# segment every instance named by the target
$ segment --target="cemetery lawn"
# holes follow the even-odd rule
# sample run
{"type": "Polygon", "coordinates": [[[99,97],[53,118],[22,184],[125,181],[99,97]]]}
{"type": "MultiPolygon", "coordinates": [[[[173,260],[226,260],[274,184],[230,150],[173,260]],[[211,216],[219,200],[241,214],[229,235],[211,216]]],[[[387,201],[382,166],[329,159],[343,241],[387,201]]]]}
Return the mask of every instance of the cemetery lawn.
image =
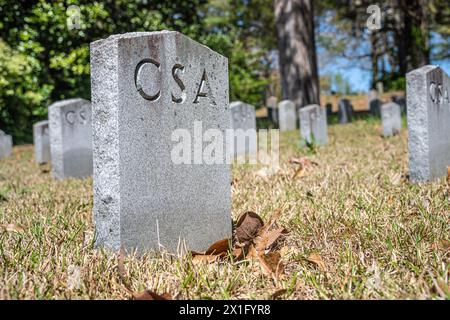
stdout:
{"type": "Polygon", "coordinates": [[[34,163],[32,146],[16,146],[12,158],[0,160],[0,299],[129,299],[131,295],[124,282],[135,292],[150,289],[160,294],[169,293],[175,299],[269,299],[277,291],[280,299],[450,299],[450,224],[449,185],[444,179],[431,183],[416,185],[408,182],[407,131],[387,140],[380,137],[380,122],[373,120],[358,120],[350,125],[329,125],[329,146],[317,148],[315,153],[298,147],[298,131],[283,133],[281,137],[280,172],[271,175],[260,166],[241,165],[233,167],[232,204],[233,220],[246,211],[256,212],[265,220],[279,208],[283,212],[277,223],[289,232],[278,244],[285,267],[284,274],[277,277],[266,276],[258,260],[242,260],[224,259],[208,264],[194,264],[190,255],[179,257],[162,254],[124,257],[124,270],[118,271],[119,254],[93,250],[92,195],[92,179],[56,181],[51,178],[48,167],[39,167],[34,163]],[[300,165],[289,163],[290,158],[306,157],[317,164],[308,165],[293,178],[300,165]]]}

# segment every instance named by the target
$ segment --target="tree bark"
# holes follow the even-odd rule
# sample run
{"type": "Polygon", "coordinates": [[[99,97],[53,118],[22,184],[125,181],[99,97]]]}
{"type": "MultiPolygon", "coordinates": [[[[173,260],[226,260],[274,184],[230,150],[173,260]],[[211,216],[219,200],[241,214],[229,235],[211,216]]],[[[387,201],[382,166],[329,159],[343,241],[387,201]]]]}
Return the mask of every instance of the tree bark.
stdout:
{"type": "Polygon", "coordinates": [[[319,84],[314,32],[314,17],[312,0],[275,0],[275,11],[277,34],[279,53],[279,61],[283,99],[287,99],[292,100],[298,109],[310,104],[320,104],[319,84]]]}

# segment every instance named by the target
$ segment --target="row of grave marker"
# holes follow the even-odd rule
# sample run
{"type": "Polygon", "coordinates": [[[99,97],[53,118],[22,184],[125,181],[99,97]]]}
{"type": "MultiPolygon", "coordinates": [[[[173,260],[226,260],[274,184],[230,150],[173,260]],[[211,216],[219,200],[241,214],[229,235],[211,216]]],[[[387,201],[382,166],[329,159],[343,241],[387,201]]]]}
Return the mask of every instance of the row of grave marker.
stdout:
{"type": "MultiPolygon", "coordinates": [[[[231,236],[231,171],[225,160],[222,164],[174,165],[171,161],[171,132],[179,128],[192,130],[193,121],[202,121],[204,129],[212,128],[224,131],[237,126],[236,122],[243,117],[245,123],[239,123],[244,128],[256,128],[254,108],[241,102],[228,104],[228,64],[226,58],[204,46],[177,32],[162,31],[158,32],[140,32],[117,35],[91,43],[91,75],[92,103],[82,99],[60,101],[49,106],[49,121],[36,123],[34,127],[36,159],[39,163],[51,160],[53,175],[58,178],[69,176],[86,176],[93,172],[94,204],[93,213],[96,231],[96,247],[144,251],[151,249],[164,249],[174,252],[187,248],[201,252],[214,242],[231,236]]],[[[410,176],[413,181],[424,181],[444,175],[450,162],[450,133],[449,78],[439,67],[427,66],[407,74],[407,93],[410,165],[410,176]]],[[[299,111],[301,136],[307,140],[313,137],[326,143],[326,109],[316,106],[309,106],[299,111]]],[[[277,119],[281,130],[296,129],[296,107],[291,101],[282,101],[276,110],[269,110],[269,115],[277,119]]],[[[387,122],[385,134],[389,135],[401,127],[399,106],[392,103],[381,107],[381,113],[397,120],[387,122]]],[[[0,131],[0,155],[9,154],[12,144],[11,138],[0,131]]],[[[346,105],[342,112],[349,110],[346,105]]]]}

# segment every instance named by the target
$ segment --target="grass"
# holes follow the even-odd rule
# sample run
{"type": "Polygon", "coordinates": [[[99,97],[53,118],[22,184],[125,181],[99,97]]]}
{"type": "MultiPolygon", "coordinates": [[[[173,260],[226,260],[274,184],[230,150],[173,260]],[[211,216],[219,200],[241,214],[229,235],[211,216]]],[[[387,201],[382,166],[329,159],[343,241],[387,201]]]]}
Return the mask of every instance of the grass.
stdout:
{"type": "MultiPolygon", "coordinates": [[[[278,289],[287,289],[282,299],[449,299],[450,240],[449,187],[445,179],[425,184],[410,184],[407,178],[407,132],[386,140],[380,137],[379,122],[358,120],[350,125],[329,125],[329,145],[317,148],[314,154],[298,147],[298,131],[281,135],[280,173],[265,177],[258,175],[259,166],[233,167],[232,206],[233,219],[249,209],[266,218],[279,207],[284,211],[278,223],[290,231],[283,243],[286,252],[283,258],[286,268],[284,277],[276,279],[264,275],[257,261],[222,261],[209,264],[193,265],[191,256],[179,257],[159,253],[125,257],[126,276],[135,292],[149,288],[159,293],[168,292],[177,299],[268,299],[278,289]],[[295,165],[289,163],[290,157],[306,156],[319,164],[307,167],[304,175],[294,179],[295,165]],[[308,261],[313,255],[319,263],[308,261]]],[[[17,146],[11,158],[0,160],[0,226],[0,288],[0,299],[129,299],[130,295],[120,279],[117,267],[119,254],[92,249],[94,236],[92,218],[92,179],[53,181],[47,168],[40,168],[33,163],[33,146],[17,146]]]]}

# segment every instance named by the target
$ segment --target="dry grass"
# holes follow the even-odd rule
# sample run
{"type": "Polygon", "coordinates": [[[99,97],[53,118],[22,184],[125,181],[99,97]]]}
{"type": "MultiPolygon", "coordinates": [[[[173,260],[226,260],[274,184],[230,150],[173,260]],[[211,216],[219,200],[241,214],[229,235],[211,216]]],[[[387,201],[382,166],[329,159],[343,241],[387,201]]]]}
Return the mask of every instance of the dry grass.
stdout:
{"type": "MultiPolygon", "coordinates": [[[[281,173],[264,178],[255,174],[260,167],[244,166],[233,168],[233,218],[250,209],[266,218],[279,207],[284,211],[279,223],[290,231],[284,240],[287,251],[283,258],[286,265],[285,277],[276,280],[263,274],[257,261],[225,261],[193,266],[191,256],[181,258],[160,254],[150,254],[140,257],[129,256],[125,260],[126,275],[134,291],[153,289],[160,293],[169,292],[176,298],[201,299],[269,298],[277,289],[288,289],[281,298],[292,299],[423,299],[450,298],[449,286],[450,246],[449,187],[445,180],[419,185],[410,184],[407,179],[407,132],[388,140],[379,137],[378,122],[361,120],[349,125],[333,125],[329,127],[330,143],[313,154],[298,147],[298,132],[283,134],[281,144],[281,173]],[[308,167],[304,176],[292,179],[296,166],[288,163],[291,157],[306,155],[320,165],[308,167]]],[[[91,180],[76,180],[56,181],[34,164],[31,146],[15,147],[13,158],[0,160],[0,226],[0,293],[1,299],[125,299],[130,297],[117,274],[118,254],[93,250],[92,199],[91,180]]]]}

